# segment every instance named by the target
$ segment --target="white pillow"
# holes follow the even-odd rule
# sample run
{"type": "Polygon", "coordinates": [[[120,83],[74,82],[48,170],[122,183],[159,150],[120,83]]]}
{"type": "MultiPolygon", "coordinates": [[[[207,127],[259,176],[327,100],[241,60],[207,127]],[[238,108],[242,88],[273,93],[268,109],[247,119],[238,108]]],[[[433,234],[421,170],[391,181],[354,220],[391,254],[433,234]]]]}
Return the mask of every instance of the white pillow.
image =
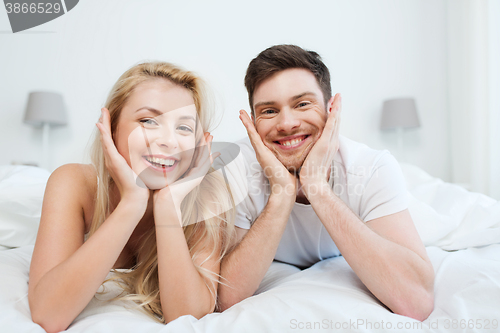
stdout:
{"type": "Polygon", "coordinates": [[[0,246],[11,247],[17,247],[25,245],[31,245],[35,243],[41,212],[42,203],[45,187],[50,174],[48,171],[40,168],[28,166],[12,166],[0,166],[0,246]]]}
{"type": "Polygon", "coordinates": [[[445,182],[429,175],[424,171],[413,165],[401,164],[409,194],[409,210],[421,238],[425,246],[437,246],[445,250],[457,250],[472,247],[484,246],[495,243],[500,243],[500,202],[481,193],[470,192],[457,185],[445,182]]]}

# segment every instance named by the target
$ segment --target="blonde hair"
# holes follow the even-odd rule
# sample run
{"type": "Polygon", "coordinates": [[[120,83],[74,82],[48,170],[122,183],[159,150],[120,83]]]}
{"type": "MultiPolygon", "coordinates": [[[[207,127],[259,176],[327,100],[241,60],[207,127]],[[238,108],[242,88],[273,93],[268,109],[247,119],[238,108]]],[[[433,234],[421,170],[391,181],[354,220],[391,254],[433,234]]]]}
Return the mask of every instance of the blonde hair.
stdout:
{"type": "MultiPolygon", "coordinates": [[[[197,257],[201,249],[212,248],[209,258],[216,256],[219,261],[229,250],[230,242],[235,233],[233,221],[234,207],[228,188],[221,176],[216,172],[210,172],[205,176],[200,185],[188,194],[181,204],[182,222],[187,243],[193,262],[197,257]]],[[[209,105],[209,100],[204,82],[193,73],[166,62],[148,62],[136,65],[125,72],[114,85],[105,104],[110,113],[111,131],[115,133],[121,110],[136,87],[143,82],[153,79],[166,79],[189,90],[193,97],[200,122],[204,132],[209,130],[213,109],[209,105]]],[[[114,298],[133,300],[152,317],[161,322],[165,322],[160,302],[156,237],[154,226],[140,240],[139,250],[144,260],[138,261],[130,271],[114,271],[114,276],[104,282],[114,280],[123,287],[124,293],[114,298]]],[[[104,163],[104,155],[98,131],[96,131],[91,150],[91,160],[97,171],[99,185],[97,191],[92,222],[87,237],[91,237],[111,212],[110,207],[109,188],[114,183],[104,163]]],[[[215,299],[220,276],[196,264],[197,271],[212,283],[207,286],[215,299]]]]}

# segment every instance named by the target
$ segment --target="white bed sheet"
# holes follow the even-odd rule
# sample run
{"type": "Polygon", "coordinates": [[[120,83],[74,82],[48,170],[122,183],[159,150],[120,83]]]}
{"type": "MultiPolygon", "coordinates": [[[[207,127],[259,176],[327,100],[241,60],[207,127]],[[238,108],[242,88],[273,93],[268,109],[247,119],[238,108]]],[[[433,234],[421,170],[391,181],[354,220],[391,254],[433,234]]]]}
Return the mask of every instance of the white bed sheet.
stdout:
{"type": "Polygon", "coordinates": [[[27,245],[34,244],[38,228],[41,212],[42,201],[46,183],[49,177],[50,173],[42,168],[26,166],[0,165],[0,250],[27,245]]]}
{"type": "MultiPolygon", "coordinates": [[[[435,309],[424,323],[392,313],[375,298],[360,281],[342,257],[326,260],[302,271],[290,265],[273,263],[256,296],[251,297],[234,306],[223,313],[210,314],[199,320],[191,316],[184,316],[167,325],[158,324],[134,307],[134,303],[120,302],[107,303],[95,298],[69,327],[68,332],[248,332],[337,331],[367,332],[374,331],[449,332],[499,332],[500,314],[500,203],[486,196],[466,191],[458,186],[443,182],[410,165],[402,165],[410,197],[410,211],[436,271],[435,292],[435,309]]],[[[42,328],[31,321],[27,297],[29,266],[33,245],[18,244],[19,248],[0,251],[0,332],[43,332],[42,328]]],[[[111,291],[108,297],[120,291],[113,283],[107,283],[111,291]]],[[[23,235],[18,232],[15,236],[24,241],[23,235]]],[[[34,212],[40,208],[33,205],[34,212]]],[[[101,300],[107,296],[98,296],[101,300]]]]}
{"type": "MultiPolygon", "coordinates": [[[[215,313],[198,320],[190,316],[181,317],[165,326],[153,321],[140,311],[133,309],[134,304],[121,301],[108,303],[95,298],[68,329],[68,332],[248,332],[262,332],[277,331],[281,332],[312,331],[308,327],[327,330],[334,330],[344,327],[342,331],[367,332],[390,326],[398,331],[439,332],[499,332],[500,286],[500,243],[484,247],[448,252],[436,247],[428,247],[427,251],[432,261],[436,273],[435,292],[435,308],[430,317],[422,323],[410,318],[391,313],[367,290],[342,257],[328,259],[302,271],[288,265],[275,263],[269,271],[258,295],[249,298],[222,313],[215,313]],[[479,325],[489,325],[490,329],[478,329],[479,325]],[[496,330],[493,321],[497,320],[496,330]]],[[[42,328],[31,321],[27,297],[27,282],[32,246],[0,252],[0,331],[5,332],[43,332],[42,328]]],[[[120,289],[109,282],[110,297],[120,289]]],[[[102,299],[107,297],[97,296],[102,299]]]]}

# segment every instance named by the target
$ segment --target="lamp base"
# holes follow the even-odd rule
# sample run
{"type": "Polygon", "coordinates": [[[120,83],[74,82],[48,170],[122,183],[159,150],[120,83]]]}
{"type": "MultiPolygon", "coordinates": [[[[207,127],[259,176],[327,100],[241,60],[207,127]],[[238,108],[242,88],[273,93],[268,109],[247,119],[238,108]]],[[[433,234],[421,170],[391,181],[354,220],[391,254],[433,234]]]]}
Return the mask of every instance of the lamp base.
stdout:
{"type": "Polygon", "coordinates": [[[398,160],[401,162],[406,162],[403,140],[404,131],[403,127],[398,127],[397,130],[397,138],[398,160]]]}
{"type": "Polygon", "coordinates": [[[48,123],[43,123],[42,142],[42,158],[40,166],[45,169],[50,170],[49,159],[49,140],[50,124],[48,123]]]}

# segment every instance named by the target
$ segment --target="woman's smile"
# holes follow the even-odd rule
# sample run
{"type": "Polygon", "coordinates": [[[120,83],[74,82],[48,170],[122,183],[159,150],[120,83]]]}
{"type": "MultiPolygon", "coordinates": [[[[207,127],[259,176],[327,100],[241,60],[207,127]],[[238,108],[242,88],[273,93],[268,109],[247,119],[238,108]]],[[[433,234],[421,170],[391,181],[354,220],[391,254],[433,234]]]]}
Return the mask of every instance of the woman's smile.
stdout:
{"type": "Polygon", "coordinates": [[[152,168],[154,170],[164,173],[172,171],[179,163],[180,160],[178,158],[163,156],[165,155],[145,155],[147,156],[143,156],[143,158],[148,167],[152,168]]]}

